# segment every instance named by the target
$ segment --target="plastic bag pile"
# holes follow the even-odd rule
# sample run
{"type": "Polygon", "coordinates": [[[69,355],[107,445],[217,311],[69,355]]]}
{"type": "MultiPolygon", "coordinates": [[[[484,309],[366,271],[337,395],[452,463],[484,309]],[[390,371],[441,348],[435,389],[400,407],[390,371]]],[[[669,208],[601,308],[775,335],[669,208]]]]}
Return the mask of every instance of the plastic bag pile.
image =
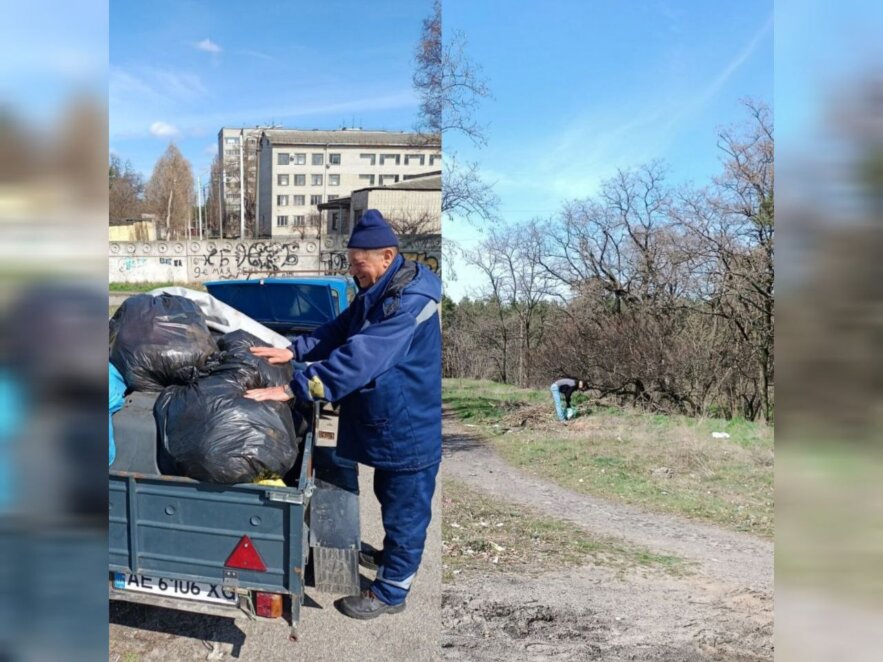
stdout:
{"type": "Polygon", "coordinates": [[[249,353],[249,347],[268,345],[246,331],[234,331],[214,340],[198,306],[184,297],[164,294],[159,296],[137,295],[126,300],[111,320],[110,360],[123,376],[130,390],[161,391],[154,406],[154,414],[161,443],[181,474],[198,480],[224,484],[248,482],[287,474],[297,459],[297,432],[290,407],[284,403],[251,400],[243,397],[246,390],[287,384],[292,378],[291,364],[273,365],[249,353]]]}

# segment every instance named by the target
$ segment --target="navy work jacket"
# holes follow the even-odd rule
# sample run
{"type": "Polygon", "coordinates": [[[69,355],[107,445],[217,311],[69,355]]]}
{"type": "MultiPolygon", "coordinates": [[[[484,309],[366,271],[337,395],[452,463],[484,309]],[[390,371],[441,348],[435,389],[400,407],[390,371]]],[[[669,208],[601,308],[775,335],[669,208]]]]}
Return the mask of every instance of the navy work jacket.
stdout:
{"type": "Polygon", "coordinates": [[[376,283],[360,293],[343,313],[308,336],[297,338],[291,348],[297,361],[313,362],[299,379],[318,377],[324,387],[326,400],[340,403],[340,422],[337,453],[342,457],[385,470],[406,471],[424,468],[441,461],[441,334],[440,315],[441,281],[429,268],[399,255],[376,283]]]}

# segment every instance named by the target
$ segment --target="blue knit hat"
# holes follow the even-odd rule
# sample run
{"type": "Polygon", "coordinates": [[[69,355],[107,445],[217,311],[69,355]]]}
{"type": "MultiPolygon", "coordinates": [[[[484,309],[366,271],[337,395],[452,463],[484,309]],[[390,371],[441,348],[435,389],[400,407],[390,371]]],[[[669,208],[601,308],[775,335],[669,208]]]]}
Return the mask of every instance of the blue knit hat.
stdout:
{"type": "Polygon", "coordinates": [[[347,245],[348,249],[374,249],[399,246],[398,238],[392,229],[387,223],[379,211],[374,209],[369,209],[364,212],[355,226],[347,245]]]}

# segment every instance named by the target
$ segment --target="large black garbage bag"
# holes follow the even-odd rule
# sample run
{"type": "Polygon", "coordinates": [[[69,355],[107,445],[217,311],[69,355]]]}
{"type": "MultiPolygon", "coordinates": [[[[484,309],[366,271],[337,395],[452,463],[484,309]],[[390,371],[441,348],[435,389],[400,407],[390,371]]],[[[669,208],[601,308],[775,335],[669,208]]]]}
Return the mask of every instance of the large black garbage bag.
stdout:
{"type": "Polygon", "coordinates": [[[127,385],[135,391],[159,391],[169,385],[184,383],[192,377],[193,368],[201,368],[210,355],[219,350],[207,326],[203,315],[195,303],[183,297],[165,294],[157,296],[142,294],[130,297],[124,301],[111,320],[110,359],[123,376],[127,385]]]}
{"type": "Polygon", "coordinates": [[[237,330],[226,334],[217,340],[218,346],[222,353],[222,363],[236,363],[253,368],[257,374],[257,381],[249,388],[261,388],[289,384],[293,376],[292,364],[270,364],[266,359],[254,356],[248,349],[255,346],[266,347],[272,346],[247,331],[237,330]]]}
{"type": "Polygon", "coordinates": [[[249,366],[223,365],[212,368],[211,374],[186,385],[174,385],[164,389],[156,401],[154,412],[164,450],[174,461],[180,473],[198,480],[224,484],[248,482],[272,476],[284,476],[297,460],[297,440],[291,411],[287,404],[268,401],[259,402],[242,397],[250,379],[256,379],[256,373],[249,366]]]}

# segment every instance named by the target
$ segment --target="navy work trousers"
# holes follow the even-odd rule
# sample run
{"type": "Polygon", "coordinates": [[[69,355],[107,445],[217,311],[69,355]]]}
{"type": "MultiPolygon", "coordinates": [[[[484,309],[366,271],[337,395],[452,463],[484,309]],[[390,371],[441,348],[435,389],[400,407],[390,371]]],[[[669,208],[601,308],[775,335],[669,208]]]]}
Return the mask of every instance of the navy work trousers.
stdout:
{"type": "Polygon", "coordinates": [[[389,471],[374,469],[374,492],[380,504],[385,535],[382,553],[382,560],[371,588],[375,596],[384,603],[395,605],[404,602],[421,561],[428,527],[431,519],[431,506],[439,464],[437,463],[429,467],[415,471],[389,471]]]}

